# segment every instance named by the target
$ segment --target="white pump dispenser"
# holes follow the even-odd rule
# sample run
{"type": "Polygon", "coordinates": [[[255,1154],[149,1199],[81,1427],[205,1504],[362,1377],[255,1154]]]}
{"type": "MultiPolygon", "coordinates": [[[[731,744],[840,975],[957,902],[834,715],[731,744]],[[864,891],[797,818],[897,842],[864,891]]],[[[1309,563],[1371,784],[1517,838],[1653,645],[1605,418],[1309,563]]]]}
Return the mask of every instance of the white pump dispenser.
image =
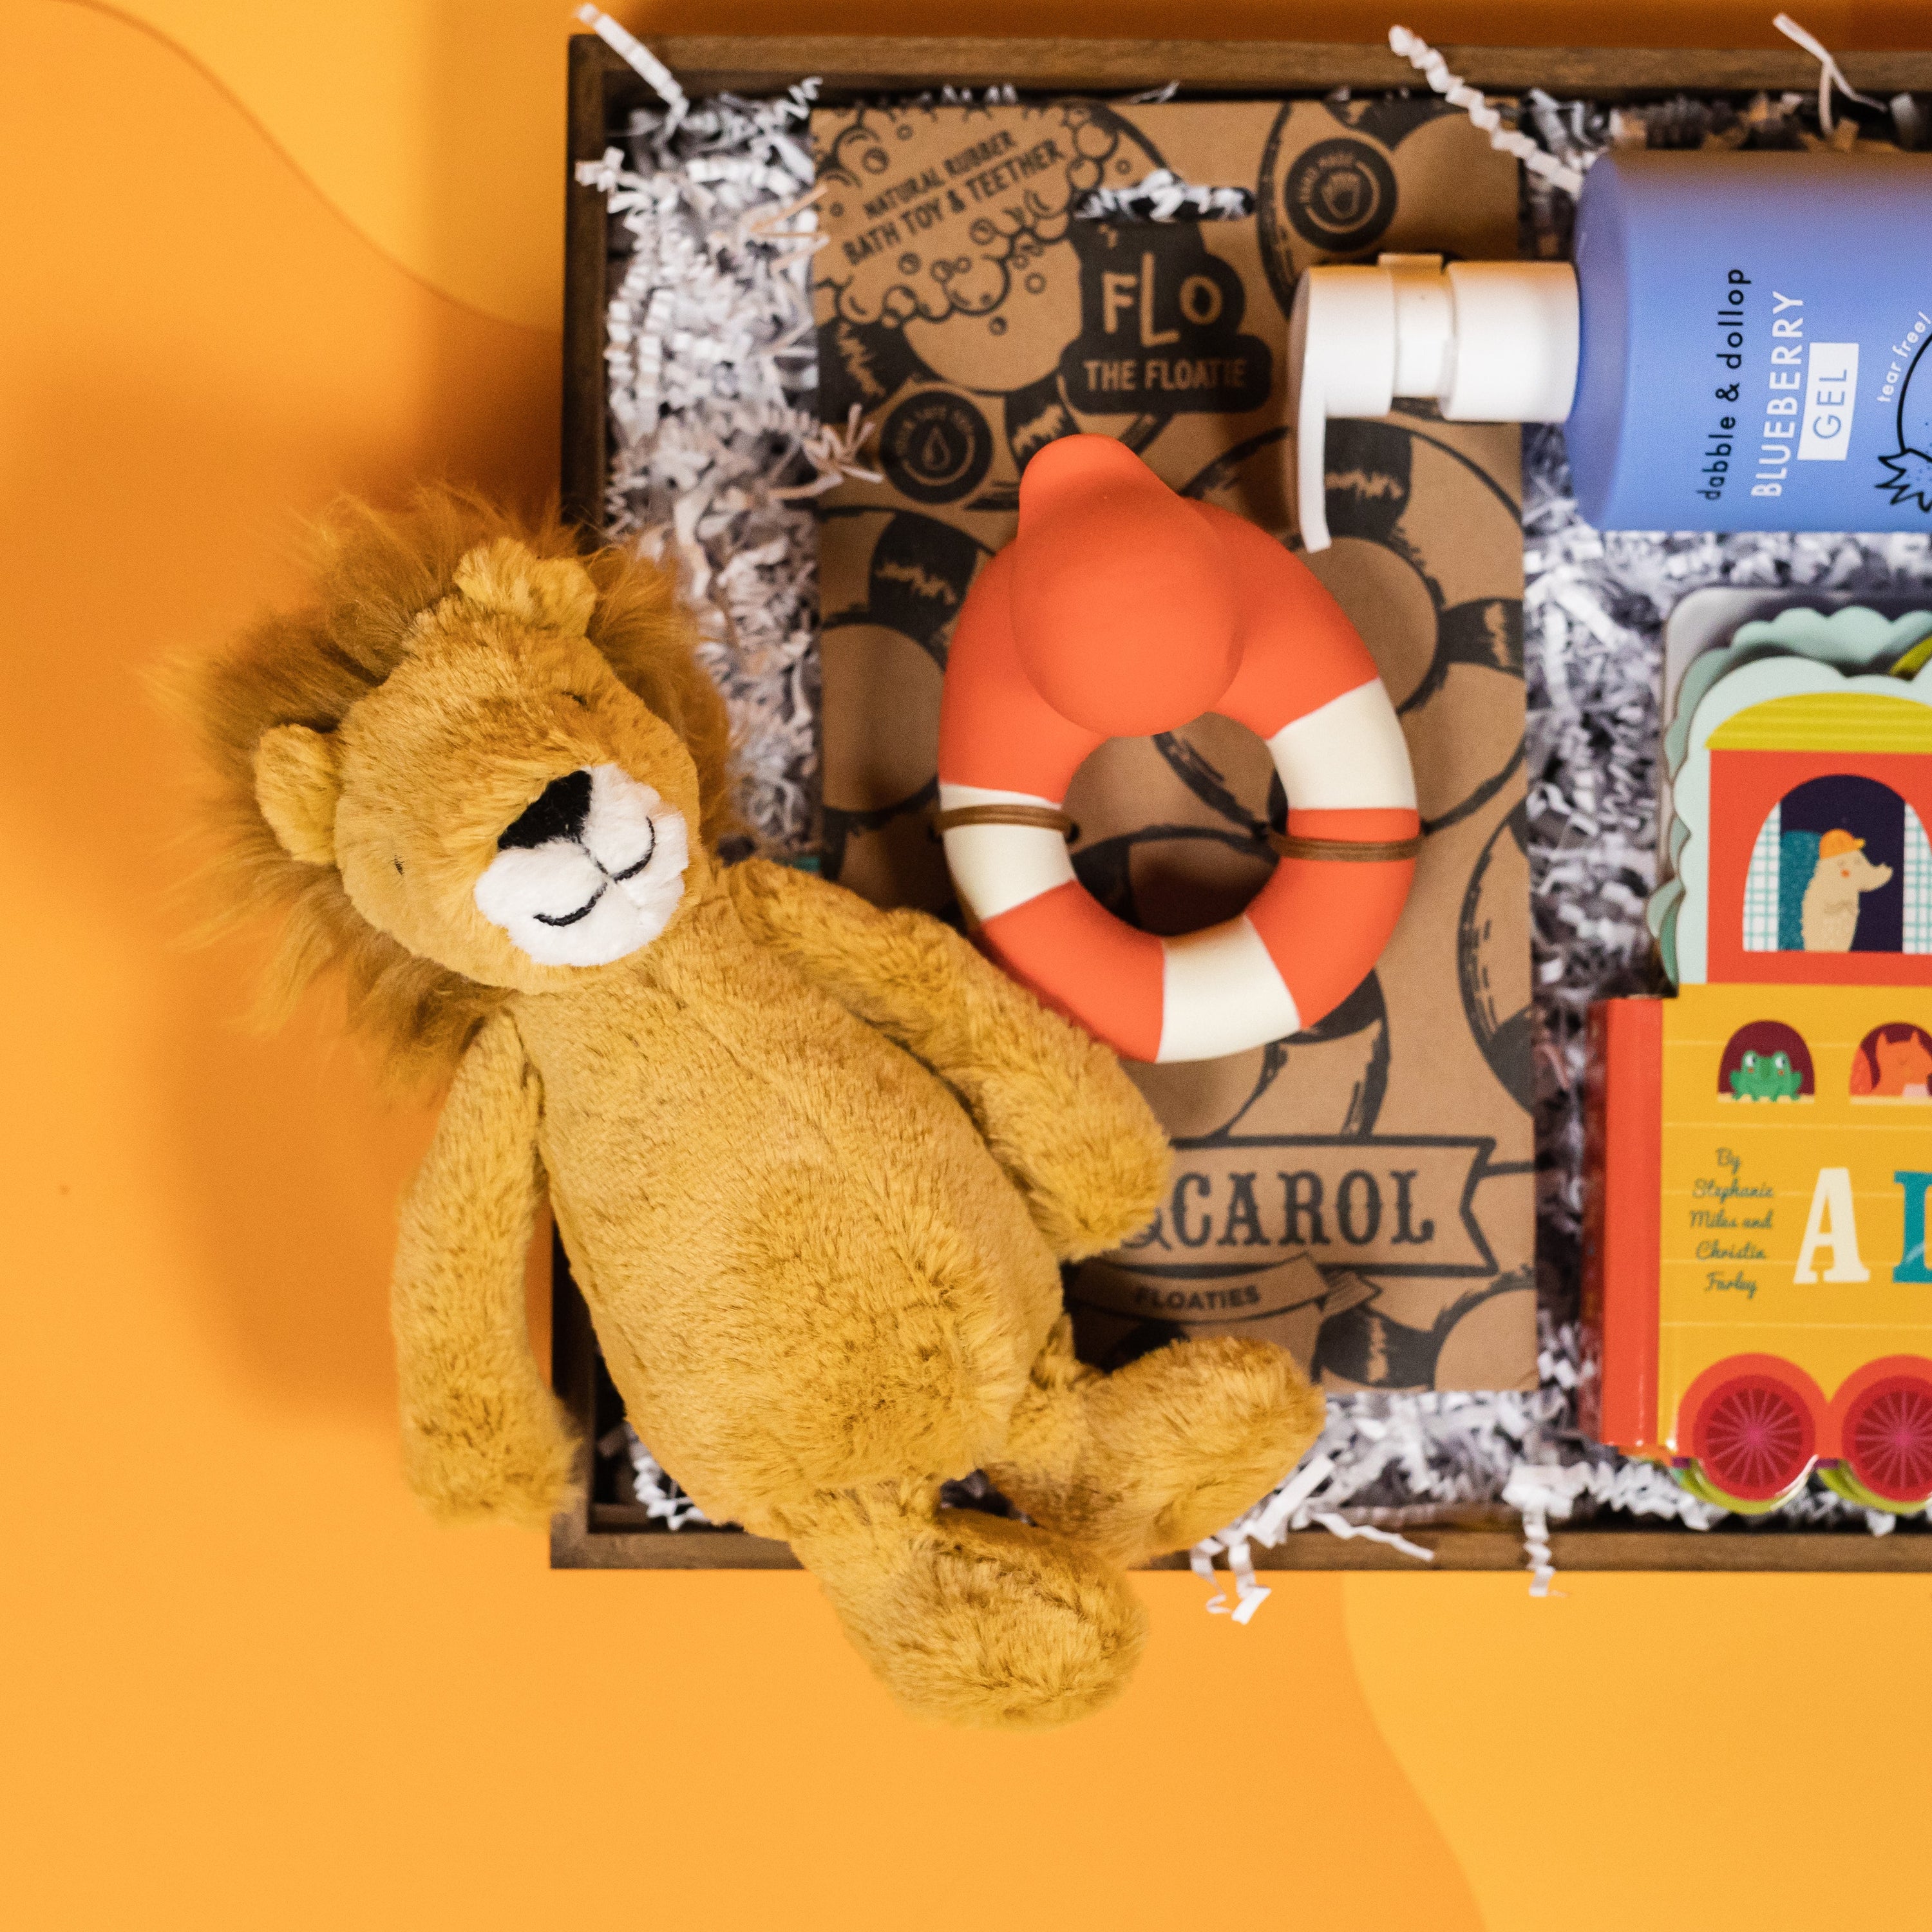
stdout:
{"type": "Polygon", "coordinates": [[[1438,256],[1383,254],[1375,266],[1316,267],[1304,272],[1297,290],[1290,322],[1291,412],[1297,424],[1298,514],[1304,547],[1312,552],[1330,544],[1325,512],[1325,424],[1331,417],[1375,418],[1387,414],[1396,397],[1434,399],[1447,420],[1561,422],[1570,415],[1579,364],[1580,308],[1575,272],[1566,263],[1456,262],[1445,266],[1438,256]]]}

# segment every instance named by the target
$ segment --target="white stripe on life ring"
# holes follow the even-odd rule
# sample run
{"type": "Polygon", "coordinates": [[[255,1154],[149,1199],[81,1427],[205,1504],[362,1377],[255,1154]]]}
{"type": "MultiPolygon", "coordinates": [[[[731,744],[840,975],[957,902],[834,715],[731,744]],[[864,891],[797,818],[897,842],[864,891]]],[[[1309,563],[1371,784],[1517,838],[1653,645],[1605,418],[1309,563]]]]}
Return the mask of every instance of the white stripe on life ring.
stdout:
{"type": "Polygon", "coordinates": [[[1162,1062],[1204,1060],[1244,1051],[1260,1042],[1287,1037],[1301,1029],[1294,999],[1258,933],[1244,915],[1212,927],[1164,940],[1162,1025],[1157,1060],[1162,1062]]]}
{"type": "MultiPolygon", "coordinates": [[[[952,828],[942,835],[945,854],[956,892],[968,916],[981,925],[1076,878],[1066,838],[1060,832],[1047,828],[983,824],[952,828]]],[[[994,804],[1018,804],[1059,810],[1062,802],[1022,792],[942,782],[939,794],[941,811],[994,804]]]]}
{"type": "Polygon", "coordinates": [[[1401,727],[1382,681],[1376,678],[1336,698],[1283,727],[1266,742],[1293,809],[1417,808],[1414,782],[1401,727]]]}

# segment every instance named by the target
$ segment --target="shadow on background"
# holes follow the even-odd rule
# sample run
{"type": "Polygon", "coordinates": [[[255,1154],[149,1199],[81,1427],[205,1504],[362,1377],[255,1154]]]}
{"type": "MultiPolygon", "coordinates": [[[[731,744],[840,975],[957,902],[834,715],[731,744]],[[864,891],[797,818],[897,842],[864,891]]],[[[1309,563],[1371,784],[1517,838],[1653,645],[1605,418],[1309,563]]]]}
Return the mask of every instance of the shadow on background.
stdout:
{"type": "Polygon", "coordinates": [[[316,196],[224,93],[162,42],[94,10],[38,7],[40,45],[22,34],[16,51],[53,61],[45,86],[21,86],[14,140],[51,153],[71,142],[61,74],[87,73],[94,115],[142,165],[139,218],[106,213],[93,171],[76,164],[10,208],[16,260],[34,263],[37,296],[9,354],[17,392],[6,448],[5,522],[21,556],[70,562],[20,574],[8,593],[16,643],[4,656],[0,784],[11,842],[59,887],[73,920],[106,934],[112,962],[136,971],[140,1000],[131,1011],[92,1011],[82,989],[50,984],[35,993],[35,1027],[125,1040],[124,1088],[111,1096],[117,1120],[144,1123],[137,1156],[192,1234],[194,1294],[241,1367],[277,1397],[391,1412],[386,1296],[395,1199],[428,1130],[420,1109],[386,1108],[322,1000],[283,1036],[265,1041],[242,1030],[260,940],[184,952],[190,912],[168,892],[190,862],[182,841],[194,760],[145,682],[163,659],[205,650],[293,589],[300,525],[343,489],[394,500],[420,478],[444,475],[519,500],[542,498],[556,476],[559,345],[555,337],[490,320],[432,293],[378,254],[316,196]]]}

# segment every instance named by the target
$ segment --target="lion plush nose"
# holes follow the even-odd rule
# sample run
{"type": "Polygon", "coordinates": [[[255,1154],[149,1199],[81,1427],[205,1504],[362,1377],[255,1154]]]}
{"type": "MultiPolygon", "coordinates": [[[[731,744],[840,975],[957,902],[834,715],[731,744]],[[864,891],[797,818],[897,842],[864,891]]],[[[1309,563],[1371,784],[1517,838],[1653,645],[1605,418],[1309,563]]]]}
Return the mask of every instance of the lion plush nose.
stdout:
{"type": "Polygon", "coordinates": [[[611,764],[602,764],[554,779],[504,831],[472,890],[476,909],[532,959],[546,966],[600,966],[626,956],[658,938],[682,902],[690,852],[684,817],[653,788],[611,764]]]}
{"type": "Polygon", "coordinates": [[[555,840],[577,841],[581,837],[590,808],[592,782],[590,770],[580,769],[550,782],[541,794],[499,837],[499,849],[534,848],[555,840]]]}

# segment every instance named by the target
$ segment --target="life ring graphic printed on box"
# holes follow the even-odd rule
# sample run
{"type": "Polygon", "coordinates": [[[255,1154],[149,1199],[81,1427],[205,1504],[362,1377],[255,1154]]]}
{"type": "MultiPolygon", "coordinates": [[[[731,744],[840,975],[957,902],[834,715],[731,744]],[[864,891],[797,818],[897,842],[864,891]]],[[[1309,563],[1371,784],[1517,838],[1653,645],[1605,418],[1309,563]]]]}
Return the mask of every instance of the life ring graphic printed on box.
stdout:
{"type": "Polygon", "coordinates": [[[1371,657],[1340,608],[1300,562],[1240,518],[1175,496],[1131,452],[1110,438],[1082,435],[1051,443],[1029,464],[1021,484],[1019,535],[982,569],[968,598],[950,646],[940,717],[938,823],[956,891],[988,951],[1043,998],[1132,1058],[1162,1062],[1216,1058],[1301,1031],[1347,999],[1374,966],[1406,903],[1420,838],[1414,785],[1402,733],[1371,657]],[[1103,910],[1076,878],[1067,850],[1066,788],[1082,760],[1108,738],[1168,730],[1211,710],[1246,726],[1264,740],[1290,806],[1274,874],[1243,914],[1204,930],[1166,939],[1132,928],[1103,910]]]}

